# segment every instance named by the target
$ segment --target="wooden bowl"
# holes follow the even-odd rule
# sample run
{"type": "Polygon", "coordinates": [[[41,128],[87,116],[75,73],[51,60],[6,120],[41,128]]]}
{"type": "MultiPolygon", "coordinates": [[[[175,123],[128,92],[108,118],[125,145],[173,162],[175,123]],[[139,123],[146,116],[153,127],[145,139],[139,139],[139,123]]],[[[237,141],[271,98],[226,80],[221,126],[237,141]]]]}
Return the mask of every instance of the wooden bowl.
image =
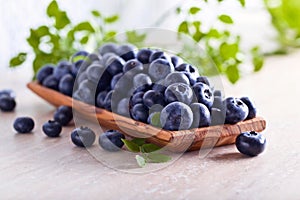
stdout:
{"type": "Polygon", "coordinates": [[[227,124],[187,130],[173,131],[169,131],[165,130],[116,114],[103,109],[98,108],[73,99],[54,90],[44,87],[36,82],[30,82],[26,86],[39,96],[53,105],[57,107],[63,105],[73,107],[74,110],[88,118],[96,118],[101,125],[107,128],[120,130],[126,135],[133,137],[147,138],[147,141],[154,143],[160,146],[163,146],[172,151],[179,152],[198,150],[201,148],[209,148],[231,144],[233,144],[238,134],[247,131],[251,131],[262,132],[266,127],[266,122],[263,118],[259,117],[232,125],[227,124]]]}

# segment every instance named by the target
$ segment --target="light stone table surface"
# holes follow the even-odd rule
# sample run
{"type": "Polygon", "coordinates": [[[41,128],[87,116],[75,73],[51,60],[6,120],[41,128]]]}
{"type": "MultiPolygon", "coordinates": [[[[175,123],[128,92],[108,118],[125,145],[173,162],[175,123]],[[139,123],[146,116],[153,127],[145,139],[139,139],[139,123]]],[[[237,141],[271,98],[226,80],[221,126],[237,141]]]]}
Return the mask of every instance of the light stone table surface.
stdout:
{"type": "MultiPolygon", "coordinates": [[[[247,76],[235,85],[231,85],[224,78],[223,83],[226,96],[240,96],[247,95],[254,99],[259,111],[259,115],[264,117],[267,121],[267,128],[264,132],[267,138],[267,147],[265,152],[258,157],[250,158],[241,155],[233,145],[214,148],[205,156],[197,151],[186,153],[166,165],[154,164],[149,165],[138,173],[128,170],[113,169],[109,165],[98,161],[91,151],[75,147],[70,140],[70,133],[75,125],[71,125],[63,129],[62,137],[55,139],[47,138],[41,131],[42,124],[52,117],[55,108],[50,105],[27,89],[26,84],[30,79],[31,75],[28,70],[22,69],[14,71],[1,70],[0,79],[0,89],[7,88],[15,89],[17,96],[17,107],[14,113],[0,113],[0,199],[143,199],[285,199],[300,199],[300,193],[299,187],[300,181],[300,107],[299,103],[300,95],[299,83],[300,71],[300,52],[295,52],[287,56],[268,57],[265,66],[260,73],[247,76]],[[12,127],[13,121],[16,117],[24,115],[31,116],[35,119],[36,125],[32,134],[24,135],[16,134],[12,127]]],[[[139,168],[135,164],[133,155],[127,156],[128,166],[139,168]]],[[[107,154],[107,158],[111,160],[117,160],[121,155],[117,154],[107,154]]],[[[118,163],[120,168],[127,166],[126,160],[118,163]]],[[[95,143],[93,148],[97,151],[99,147],[95,143]]]]}

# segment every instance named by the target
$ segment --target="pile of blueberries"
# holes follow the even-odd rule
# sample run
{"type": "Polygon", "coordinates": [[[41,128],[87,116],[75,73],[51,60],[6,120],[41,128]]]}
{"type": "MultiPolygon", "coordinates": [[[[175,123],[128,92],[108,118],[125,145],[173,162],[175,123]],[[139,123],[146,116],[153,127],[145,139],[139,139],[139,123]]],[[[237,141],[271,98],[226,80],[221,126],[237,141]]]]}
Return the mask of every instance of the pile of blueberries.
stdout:
{"type": "Polygon", "coordinates": [[[81,101],[133,119],[172,131],[183,130],[227,123],[232,124],[248,119],[256,117],[256,109],[251,100],[247,97],[238,98],[230,97],[224,99],[220,90],[213,90],[207,77],[200,76],[196,67],[184,62],[179,56],[172,55],[160,50],[147,48],[139,49],[130,44],[118,45],[114,43],[108,43],[103,45],[94,53],[89,53],[84,51],[80,51],[74,54],[70,61],[62,61],[58,63],[56,67],[52,65],[43,66],[39,71],[37,75],[37,80],[44,86],[58,91],[73,98],[81,101]]]}

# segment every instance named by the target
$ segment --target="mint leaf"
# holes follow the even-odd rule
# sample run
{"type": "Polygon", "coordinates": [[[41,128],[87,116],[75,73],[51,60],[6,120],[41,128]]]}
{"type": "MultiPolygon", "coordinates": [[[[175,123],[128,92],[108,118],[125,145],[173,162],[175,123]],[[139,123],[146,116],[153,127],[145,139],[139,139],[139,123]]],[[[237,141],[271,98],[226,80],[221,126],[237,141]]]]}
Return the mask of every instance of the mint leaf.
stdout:
{"type": "Polygon", "coordinates": [[[227,67],[226,72],[226,74],[228,78],[231,83],[235,83],[240,77],[240,74],[237,64],[233,65],[231,65],[227,67]]]}
{"type": "Polygon", "coordinates": [[[182,21],[178,28],[178,32],[183,33],[184,33],[188,34],[189,32],[188,24],[187,21],[183,21],[183,23],[182,21]]]}
{"type": "Polygon", "coordinates": [[[27,57],[27,53],[23,52],[20,53],[16,56],[11,59],[9,65],[11,67],[15,67],[20,65],[25,61],[27,57]]]}
{"type": "Polygon", "coordinates": [[[60,11],[57,3],[55,0],[54,0],[48,5],[47,10],[47,15],[50,17],[56,16],[60,11]]]}
{"type": "Polygon", "coordinates": [[[189,13],[193,15],[197,13],[201,10],[199,7],[192,7],[189,9],[189,13]]]}
{"type": "Polygon", "coordinates": [[[138,155],[136,155],[136,158],[135,156],[138,165],[141,167],[145,167],[146,163],[146,161],[142,156],[138,155]]]}
{"type": "Polygon", "coordinates": [[[92,10],[91,12],[93,16],[97,17],[101,17],[101,13],[100,12],[96,10],[92,10]]]}
{"type": "Polygon", "coordinates": [[[244,8],[246,3],[245,1],[246,0],[239,0],[240,3],[244,8]]]}
{"type": "Polygon", "coordinates": [[[129,140],[123,139],[121,139],[124,143],[128,150],[132,152],[140,152],[140,149],[138,145],[133,142],[129,140]]]}
{"type": "Polygon", "coordinates": [[[149,153],[147,157],[151,162],[156,163],[162,163],[170,161],[172,158],[170,156],[162,154],[156,153],[149,153]]]}
{"type": "Polygon", "coordinates": [[[224,23],[229,24],[233,24],[233,21],[231,17],[227,15],[223,14],[224,15],[221,15],[218,17],[220,21],[222,21],[224,23]]]}
{"type": "Polygon", "coordinates": [[[112,23],[116,22],[119,18],[119,16],[117,15],[113,15],[109,17],[106,17],[104,20],[104,22],[108,23],[112,23]]]}
{"type": "Polygon", "coordinates": [[[237,43],[227,44],[229,43],[225,43],[221,44],[220,48],[220,52],[224,59],[235,58],[235,57],[239,50],[238,44],[237,43]]]}
{"type": "Polygon", "coordinates": [[[130,141],[136,144],[136,145],[141,146],[144,144],[145,144],[146,140],[143,138],[135,138],[130,141]]]}
{"type": "Polygon", "coordinates": [[[162,148],[154,144],[148,143],[150,144],[143,144],[141,147],[141,151],[144,153],[148,153],[160,150],[162,148]]]}
{"type": "Polygon", "coordinates": [[[92,33],[95,32],[94,28],[92,26],[89,22],[83,22],[79,23],[79,24],[75,26],[74,30],[77,31],[88,31],[92,33]]]}

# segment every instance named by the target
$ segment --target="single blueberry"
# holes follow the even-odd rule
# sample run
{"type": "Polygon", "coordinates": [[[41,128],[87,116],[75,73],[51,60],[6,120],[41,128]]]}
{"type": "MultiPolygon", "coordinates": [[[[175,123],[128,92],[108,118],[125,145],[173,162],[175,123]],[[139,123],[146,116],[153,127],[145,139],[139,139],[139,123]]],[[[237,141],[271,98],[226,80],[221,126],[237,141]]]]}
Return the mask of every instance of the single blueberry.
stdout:
{"type": "Polygon", "coordinates": [[[71,74],[73,75],[74,79],[78,74],[81,68],[82,66],[82,68],[86,67],[83,65],[86,65],[86,61],[82,60],[79,60],[75,62],[71,67],[71,74]]]}
{"type": "Polygon", "coordinates": [[[136,93],[130,97],[129,104],[130,107],[133,107],[134,105],[143,103],[143,100],[144,92],[138,92],[136,93]]]}
{"type": "Polygon", "coordinates": [[[165,85],[158,83],[153,83],[151,87],[151,89],[159,92],[164,93],[167,87],[165,85]]]}
{"type": "Polygon", "coordinates": [[[60,134],[62,130],[62,127],[60,123],[53,120],[49,120],[49,121],[43,124],[42,129],[45,134],[49,137],[59,137],[60,134]]]}
{"type": "Polygon", "coordinates": [[[199,78],[199,73],[196,67],[193,66],[189,64],[185,63],[180,63],[182,64],[177,65],[175,69],[175,71],[178,71],[185,74],[189,80],[190,84],[193,85],[196,83],[197,79],[198,76],[199,78]]]}
{"type": "Polygon", "coordinates": [[[16,95],[14,91],[10,89],[4,89],[0,90],[0,97],[3,96],[8,96],[12,98],[16,98],[16,95]]]}
{"type": "Polygon", "coordinates": [[[29,117],[18,117],[14,122],[13,126],[15,130],[19,133],[30,133],[34,128],[35,124],[33,119],[29,117]]]}
{"type": "Polygon", "coordinates": [[[58,90],[59,82],[59,81],[56,77],[56,76],[52,74],[52,75],[46,77],[43,82],[42,84],[46,87],[54,90],[58,90]]]}
{"type": "Polygon", "coordinates": [[[256,117],[257,110],[255,105],[254,105],[253,101],[250,100],[249,97],[243,97],[239,99],[244,102],[247,106],[249,110],[249,112],[246,118],[247,119],[251,119],[256,117]]]}
{"type": "Polygon", "coordinates": [[[58,90],[63,94],[67,95],[71,97],[73,93],[74,83],[75,81],[72,75],[71,74],[67,74],[63,76],[59,82],[58,90]]]}
{"type": "Polygon", "coordinates": [[[58,122],[63,126],[65,126],[70,123],[70,122],[73,118],[73,115],[72,108],[67,106],[61,106],[55,111],[54,116],[54,120],[58,122]]]}
{"type": "Polygon", "coordinates": [[[236,141],[235,143],[238,150],[243,154],[250,156],[256,156],[264,151],[266,146],[266,138],[261,134],[254,132],[256,131],[251,131],[249,132],[244,132],[237,136],[236,141]]]}
{"type": "Polygon", "coordinates": [[[200,82],[193,85],[193,89],[198,103],[203,103],[209,109],[211,109],[213,102],[214,99],[213,94],[210,87],[208,85],[201,82],[200,82]]]}
{"type": "Polygon", "coordinates": [[[176,56],[171,56],[171,61],[173,65],[175,68],[176,71],[176,67],[183,63],[183,61],[180,57],[176,56]]]}
{"type": "Polygon", "coordinates": [[[123,72],[125,73],[131,70],[135,69],[135,71],[141,71],[139,72],[143,71],[143,64],[136,59],[130,59],[132,60],[128,60],[124,65],[123,68],[123,72]]]}
{"type": "Polygon", "coordinates": [[[123,67],[125,63],[125,61],[121,58],[118,56],[113,56],[109,57],[105,64],[106,69],[112,77],[113,76],[117,74],[122,72],[123,71],[123,67]]]}
{"type": "Polygon", "coordinates": [[[133,78],[133,85],[135,89],[141,87],[145,85],[150,87],[151,83],[152,85],[152,81],[151,79],[148,75],[142,73],[135,75],[133,78]]]}
{"type": "Polygon", "coordinates": [[[129,106],[129,100],[128,98],[124,98],[120,100],[117,106],[117,108],[116,113],[123,116],[130,117],[129,106]]]}
{"type": "Polygon", "coordinates": [[[47,77],[53,74],[54,68],[54,66],[53,65],[49,65],[49,64],[44,66],[38,70],[37,75],[36,77],[39,83],[42,84],[46,77],[47,77]]]}
{"type": "Polygon", "coordinates": [[[108,53],[115,53],[115,54],[117,53],[118,45],[114,43],[107,43],[103,45],[98,49],[98,50],[101,56],[102,54],[102,56],[108,53]]]}
{"type": "Polygon", "coordinates": [[[206,127],[210,125],[211,123],[211,118],[210,113],[208,109],[204,104],[198,103],[192,103],[190,106],[191,109],[193,113],[193,122],[191,128],[195,128],[206,127]]]}
{"type": "Polygon", "coordinates": [[[123,134],[116,130],[109,130],[100,135],[99,140],[99,145],[105,150],[113,152],[118,151],[122,148],[124,144],[122,140],[120,139],[125,139],[125,137],[123,134]]]}
{"type": "Polygon", "coordinates": [[[137,56],[136,56],[139,61],[144,64],[148,64],[150,61],[150,57],[153,52],[152,50],[148,49],[141,49],[137,52],[137,56]]]}
{"type": "Polygon", "coordinates": [[[140,103],[136,104],[130,109],[130,114],[132,119],[146,123],[147,123],[149,109],[144,104],[140,103]]]}
{"type": "Polygon", "coordinates": [[[16,106],[16,102],[15,99],[10,96],[5,95],[1,95],[0,98],[0,110],[6,112],[10,112],[14,110],[16,106]]]}
{"type": "Polygon", "coordinates": [[[88,147],[92,146],[96,138],[96,133],[95,135],[94,131],[87,127],[82,127],[74,129],[71,133],[71,139],[74,144],[79,147],[88,147]]]}
{"type": "Polygon", "coordinates": [[[161,125],[162,125],[164,129],[169,130],[175,131],[180,130],[186,130],[190,128],[192,124],[193,120],[193,113],[189,106],[181,102],[174,102],[169,104],[161,111],[160,118],[161,125]]]}
{"type": "Polygon", "coordinates": [[[170,85],[167,88],[164,93],[165,100],[168,104],[169,103],[177,101],[184,103],[188,105],[193,101],[194,95],[193,91],[188,84],[182,83],[174,83],[170,85]]]}
{"type": "Polygon", "coordinates": [[[164,95],[161,93],[157,91],[153,90],[150,90],[146,92],[143,96],[143,104],[149,108],[153,106],[154,105],[158,104],[164,106],[165,104],[164,95]]]}
{"type": "Polygon", "coordinates": [[[92,82],[88,80],[86,80],[81,83],[80,84],[78,88],[73,94],[73,98],[80,101],[84,102],[88,104],[93,105],[95,104],[96,94],[96,87],[95,83],[92,82]]]}
{"type": "Polygon", "coordinates": [[[210,86],[210,83],[207,77],[205,76],[199,76],[198,78],[197,76],[196,82],[199,83],[203,83],[209,86],[210,86]]]}
{"type": "Polygon", "coordinates": [[[174,71],[174,67],[171,63],[164,59],[158,58],[160,59],[157,59],[150,64],[148,72],[151,77],[154,81],[158,81],[165,78],[166,76],[174,71]]]}
{"type": "Polygon", "coordinates": [[[106,97],[108,92],[106,91],[102,91],[98,93],[96,101],[96,106],[100,108],[104,108],[105,102],[105,97],[106,97]]]}
{"type": "Polygon", "coordinates": [[[113,101],[112,103],[112,98],[114,91],[115,90],[112,90],[108,92],[104,100],[104,108],[109,111],[112,111],[112,107],[113,101]]]}
{"type": "Polygon", "coordinates": [[[234,124],[239,122],[245,120],[248,115],[249,110],[246,104],[238,98],[228,97],[223,102],[226,109],[226,114],[225,123],[230,124],[234,124]]]}
{"type": "Polygon", "coordinates": [[[111,81],[110,85],[111,89],[114,89],[120,79],[121,79],[123,75],[122,71],[121,73],[114,75],[111,81]]]}
{"type": "Polygon", "coordinates": [[[60,61],[56,67],[54,68],[53,75],[57,78],[55,79],[59,80],[65,75],[71,73],[72,63],[71,63],[67,61],[60,61]]]}
{"type": "Polygon", "coordinates": [[[135,59],[136,57],[136,52],[135,52],[137,48],[134,45],[130,44],[123,44],[125,45],[120,45],[117,49],[117,55],[118,55],[126,61],[127,61],[131,59],[135,59]]]}
{"type": "Polygon", "coordinates": [[[189,79],[188,78],[184,73],[178,72],[173,72],[169,74],[168,74],[164,80],[164,85],[167,87],[172,84],[175,83],[183,83],[189,85],[190,83],[189,79]]]}
{"type": "Polygon", "coordinates": [[[71,60],[71,62],[75,63],[76,62],[79,60],[82,60],[89,56],[89,53],[85,51],[81,50],[79,51],[78,51],[72,55],[71,60]]]}
{"type": "Polygon", "coordinates": [[[172,62],[170,56],[166,53],[162,51],[158,50],[159,51],[154,51],[151,55],[149,59],[150,64],[151,63],[156,60],[159,59],[163,59],[171,63],[172,65],[172,62]]]}

